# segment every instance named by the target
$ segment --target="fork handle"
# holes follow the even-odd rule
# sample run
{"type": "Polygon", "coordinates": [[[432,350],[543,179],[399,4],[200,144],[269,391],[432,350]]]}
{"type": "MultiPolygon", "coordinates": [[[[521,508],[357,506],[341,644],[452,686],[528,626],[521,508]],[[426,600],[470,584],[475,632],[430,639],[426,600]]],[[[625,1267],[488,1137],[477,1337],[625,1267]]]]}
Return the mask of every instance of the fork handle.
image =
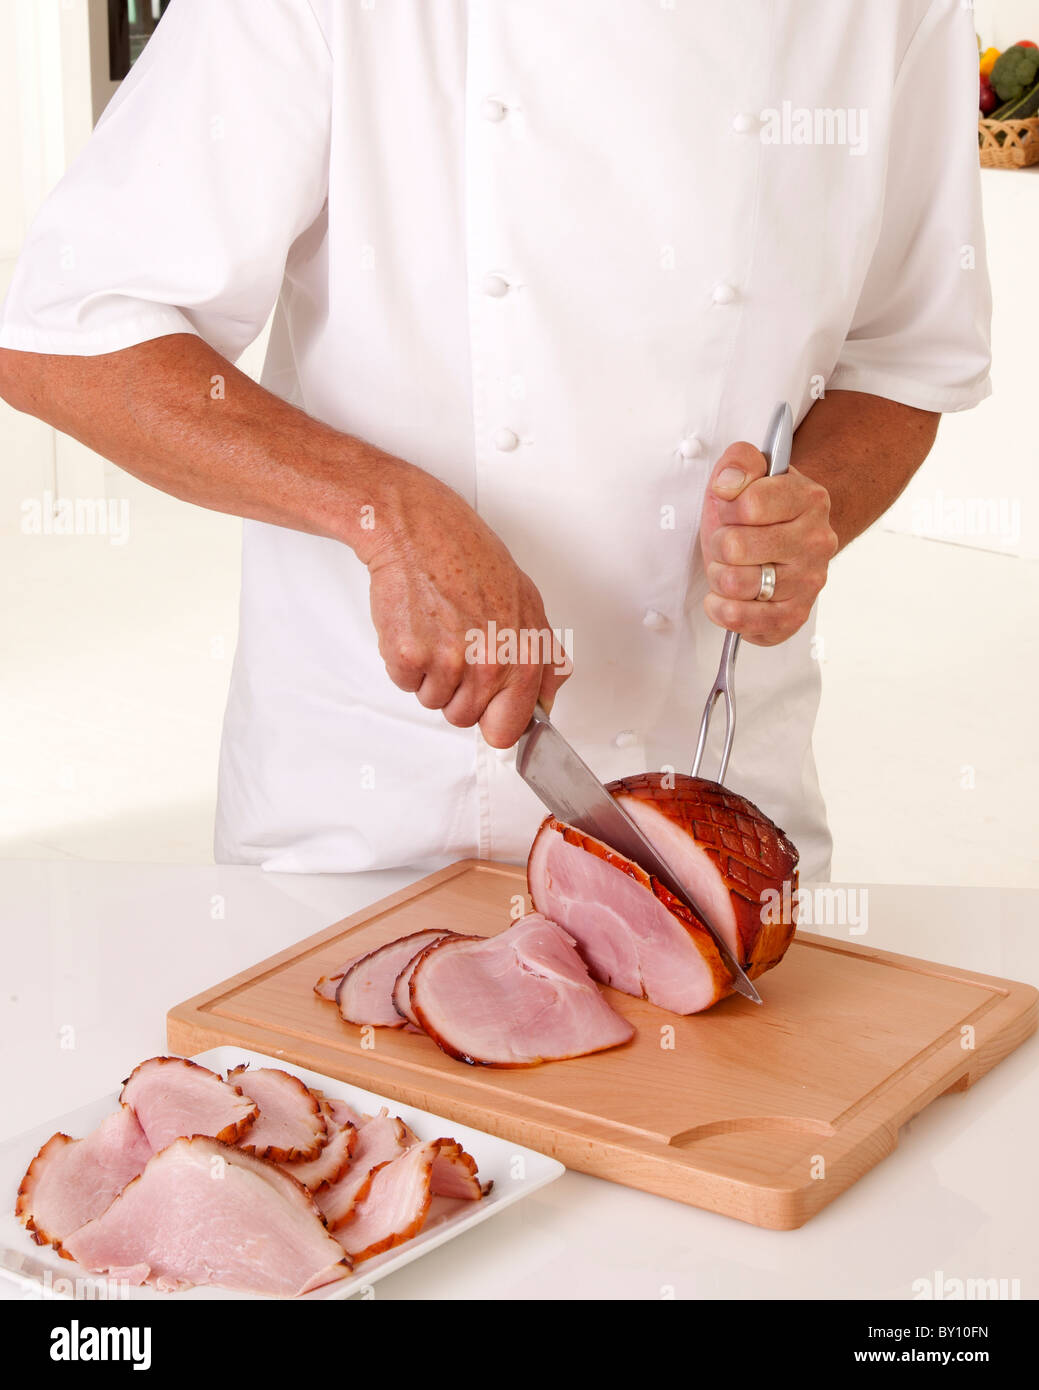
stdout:
{"type": "MultiPolygon", "coordinates": [[[[719,784],[724,783],[734,738],[735,722],[734,666],[741,639],[739,633],[727,631],[717,674],[703,711],[692,769],[692,776],[698,776],[706,746],[710,723],[715,703],[719,697],[724,697],[726,713],[726,734],[717,779],[719,784]]],[[[789,403],[781,402],[774,408],[761,451],[768,460],[767,476],[777,476],[788,471],[792,447],[793,431],[793,418],[789,403]]]]}

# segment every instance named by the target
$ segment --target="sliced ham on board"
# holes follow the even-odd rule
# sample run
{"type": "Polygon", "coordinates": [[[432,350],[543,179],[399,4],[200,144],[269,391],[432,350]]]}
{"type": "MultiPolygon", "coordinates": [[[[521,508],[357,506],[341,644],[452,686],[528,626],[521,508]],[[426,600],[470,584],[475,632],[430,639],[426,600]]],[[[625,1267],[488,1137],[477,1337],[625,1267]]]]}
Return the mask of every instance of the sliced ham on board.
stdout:
{"type": "Polygon", "coordinates": [[[279,1167],[210,1138],[177,1139],[156,1156],[100,1216],[86,1223],[63,1242],[63,1252],[90,1271],[170,1291],[197,1285],[213,1285],[243,1293],[295,1296],[345,1277],[350,1266],[342,1248],[329,1234],[310,1194],[279,1167]]]}
{"type": "Polygon", "coordinates": [[[341,1017],[348,1023],[396,1028],[403,1028],[408,1020],[398,1010],[394,1002],[394,986],[399,975],[418,954],[445,935],[442,931],[427,930],[414,933],[386,943],[356,960],[342,976],[335,996],[341,1017]]]}
{"type": "MultiPolygon", "coordinates": [[[[534,907],[567,929],[596,979],[678,1014],[698,1013],[731,992],[731,976],[710,935],[693,911],[632,861],[592,837],[549,816],[538,831],[528,862],[528,883],[534,907]]],[[[783,833],[747,800],[707,780],[675,774],[647,774],[611,783],[609,788],[658,850],[688,882],[714,926],[750,976],[757,976],[780,960],[794,933],[793,921],[773,922],[761,895],[771,887],[781,900],[784,882],[796,889],[797,852],[783,833]]]]}
{"type": "Polygon", "coordinates": [[[15,1213],[37,1243],[56,1245],[87,1222],[103,1213],[128,1183],[144,1169],[153,1151],[132,1109],[123,1106],[111,1114],[87,1137],[75,1140],[59,1132],[46,1142],[33,1160],[19,1188],[15,1213]]]}
{"type": "Polygon", "coordinates": [[[244,1064],[229,1071],[226,1079],[259,1107],[259,1115],[253,1124],[237,1142],[237,1146],[245,1152],[280,1163],[315,1160],[325,1145],[329,1131],[319,1098],[298,1078],[280,1069],[270,1068],[251,1069],[244,1064]]]}
{"type": "Polygon", "coordinates": [[[159,1056],[140,1064],[125,1082],[119,1098],[121,1103],[132,1107],[154,1153],[162,1150],[176,1138],[199,1135],[233,1143],[251,1127],[258,1115],[258,1107],[236,1086],[225,1081],[215,1073],[186,1058],[159,1056]]]}
{"type": "Polygon", "coordinates": [[[335,1002],[338,987],[345,973],[358,961],[362,959],[368,952],[363,952],[352,957],[332,973],[319,979],[314,986],[314,991],[320,998],[335,1002]]]}
{"type": "Polygon", "coordinates": [[[587,1054],[628,1042],[635,1032],[631,1024],[617,1013],[596,986],[566,930],[536,913],[528,915],[495,937],[446,939],[426,948],[410,979],[411,1006],[423,1029],[446,1053],[467,1063],[513,1067],[587,1054]]]}
{"type": "Polygon", "coordinates": [[[339,1180],[316,1194],[316,1200],[330,1230],[335,1231],[349,1219],[357,1202],[363,1199],[369,1189],[374,1171],[382,1164],[396,1158],[414,1144],[414,1137],[401,1120],[384,1111],[365,1122],[359,1129],[351,1163],[339,1180]]]}
{"type": "MultiPolygon", "coordinates": [[[[434,1173],[439,1163],[452,1171],[458,1166],[475,1174],[475,1164],[453,1140],[438,1139],[412,1146],[402,1155],[375,1169],[368,1192],[355,1206],[348,1220],[337,1232],[337,1237],[355,1265],[400,1244],[416,1235],[422,1228],[430,1209],[434,1193],[434,1173]]],[[[477,1184],[477,1198],[484,1194],[477,1184]]]]}
{"type": "MultiPolygon", "coordinates": [[[[411,1005],[410,990],[411,977],[425,947],[416,952],[400,971],[393,986],[392,999],[395,1009],[412,1027],[421,1031],[421,1027],[411,1005]]],[[[450,932],[440,933],[438,939],[457,938],[463,934],[450,932]]],[[[435,944],[429,941],[426,945],[435,944]]]]}

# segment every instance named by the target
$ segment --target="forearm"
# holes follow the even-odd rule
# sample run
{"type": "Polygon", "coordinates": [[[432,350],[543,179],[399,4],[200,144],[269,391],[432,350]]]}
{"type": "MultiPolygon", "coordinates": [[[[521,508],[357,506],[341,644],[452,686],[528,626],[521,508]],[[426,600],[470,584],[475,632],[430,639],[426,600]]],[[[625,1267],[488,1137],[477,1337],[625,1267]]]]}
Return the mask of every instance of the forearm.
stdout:
{"type": "Polygon", "coordinates": [[[376,502],[400,487],[411,466],[315,420],[266,391],[194,335],[170,335],[115,353],[92,357],[47,356],[0,351],[0,392],[15,408],[37,416],[157,488],[201,506],[340,540],[368,559],[380,519],[376,502]]]}
{"type": "Polygon", "coordinates": [[[814,404],[796,432],[791,459],[793,466],[826,487],[830,497],[829,521],[842,548],[874,522],[896,499],[927,456],[933,444],[940,416],[877,396],[851,391],[832,391],[814,404]]]}

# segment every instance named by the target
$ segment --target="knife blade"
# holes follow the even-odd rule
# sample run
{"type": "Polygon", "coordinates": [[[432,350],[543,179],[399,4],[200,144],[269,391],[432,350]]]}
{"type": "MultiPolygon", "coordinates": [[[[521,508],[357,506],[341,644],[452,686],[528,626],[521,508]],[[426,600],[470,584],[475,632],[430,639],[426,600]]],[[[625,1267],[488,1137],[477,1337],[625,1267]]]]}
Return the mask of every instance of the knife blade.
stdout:
{"type": "Polygon", "coordinates": [[[538,702],[529,725],[517,743],[516,768],[522,778],[555,817],[600,840],[641,867],[691,908],[710,934],[733,978],[733,989],[759,1005],[763,1000],[685,883],[657,851],[621,805],[613,797],[550,720],[544,708],[538,702]]]}

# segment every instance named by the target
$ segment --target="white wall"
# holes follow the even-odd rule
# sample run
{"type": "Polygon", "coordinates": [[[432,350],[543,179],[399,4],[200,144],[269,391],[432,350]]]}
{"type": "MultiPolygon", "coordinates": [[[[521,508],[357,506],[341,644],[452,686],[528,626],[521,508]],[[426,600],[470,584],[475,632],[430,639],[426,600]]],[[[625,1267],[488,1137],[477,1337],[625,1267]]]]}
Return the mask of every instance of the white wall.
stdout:
{"type": "Polygon", "coordinates": [[[1016,42],[1026,39],[1039,43],[1039,0],[974,0],[975,27],[985,47],[994,46],[1001,50],[1016,42]]]}

